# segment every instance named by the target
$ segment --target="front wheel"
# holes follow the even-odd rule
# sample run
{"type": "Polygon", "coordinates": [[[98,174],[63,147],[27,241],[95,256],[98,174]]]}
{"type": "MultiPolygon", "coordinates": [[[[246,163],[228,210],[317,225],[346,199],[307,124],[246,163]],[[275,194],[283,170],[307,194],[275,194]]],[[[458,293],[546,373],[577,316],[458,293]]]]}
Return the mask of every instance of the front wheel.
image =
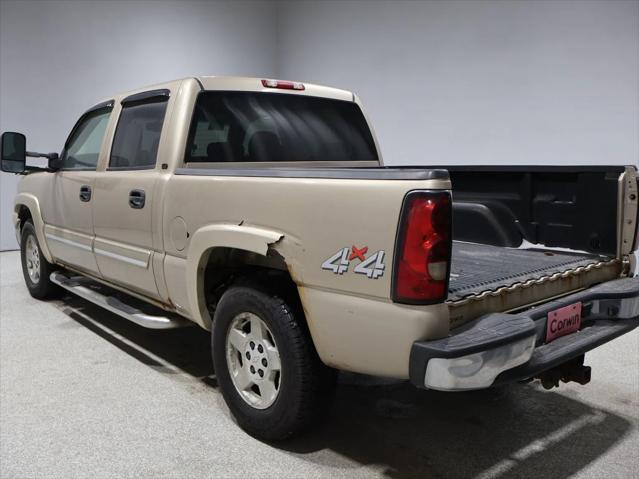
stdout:
{"type": "Polygon", "coordinates": [[[41,251],[32,221],[27,219],[21,231],[21,260],[24,279],[27,287],[31,296],[37,299],[46,299],[55,296],[60,290],[57,285],[51,282],[49,276],[54,270],[54,266],[46,260],[41,251]]]}
{"type": "Polygon", "coordinates": [[[322,364],[307,332],[288,304],[278,297],[252,287],[236,286],[227,290],[220,300],[216,309],[212,333],[213,358],[218,383],[227,405],[241,427],[254,436],[268,440],[280,440],[295,434],[313,423],[329,405],[334,384],[334,371],[322,364]]]}

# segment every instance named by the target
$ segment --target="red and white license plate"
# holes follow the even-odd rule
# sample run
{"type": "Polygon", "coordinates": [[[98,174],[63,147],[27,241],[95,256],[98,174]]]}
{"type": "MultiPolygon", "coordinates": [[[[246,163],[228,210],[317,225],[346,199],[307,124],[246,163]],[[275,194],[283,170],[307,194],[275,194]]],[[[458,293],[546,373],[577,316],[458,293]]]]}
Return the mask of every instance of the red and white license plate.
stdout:
{"type": "Polygon", "coordinates": [[[582,302],[578,302],[555,310],[548,313],[547,319],[546,338],[546,343],[548,343],[559,337],[578,331],[581,325],[582,302]]]}

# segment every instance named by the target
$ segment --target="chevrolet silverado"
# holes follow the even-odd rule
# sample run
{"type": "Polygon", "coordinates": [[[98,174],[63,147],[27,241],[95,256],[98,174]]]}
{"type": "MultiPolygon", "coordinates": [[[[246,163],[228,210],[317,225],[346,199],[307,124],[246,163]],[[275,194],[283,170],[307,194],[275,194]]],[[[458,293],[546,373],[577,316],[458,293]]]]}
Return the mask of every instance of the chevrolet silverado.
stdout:
{"type": "Polygon", "coordinates": [[[426,157],[423,166],[384,167],[378,143],[357,96],[348,91],[299,82],[235,77],[201,77],[184,79],[109,97],[83,113],[72,129],[60,154],[27,152],[25,135],[5,131],[1,141],[2,171],[23,175],[14,204],[14,219],[26,285],[33,297],[43,299],[67,290],[143,327],[162,329],[196,325],[211,332],[213,362],[220,390],[238,424],[251,434],[266,439],[283,439],[308,426],[329,405],[336,369],[408,380],[418,387],[446,391],[481,389],[508,382],[538,379],[549,388],[568,381],[589,382],[591,369],[583,364],[585,353],[639,326],[639,279],[634,279],[637,212],[637,180],[634,166],[437,166],[426,157]],[[26,157],[45,157],[48,166],[26,166],[26,157]]]}

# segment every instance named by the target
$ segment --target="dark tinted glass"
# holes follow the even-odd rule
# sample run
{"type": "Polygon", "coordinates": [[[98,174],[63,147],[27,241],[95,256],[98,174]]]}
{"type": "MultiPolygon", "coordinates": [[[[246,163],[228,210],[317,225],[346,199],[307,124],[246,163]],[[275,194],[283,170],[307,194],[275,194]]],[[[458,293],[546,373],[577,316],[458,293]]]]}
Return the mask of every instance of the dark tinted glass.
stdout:
{"type": "Polygon", "coordinates": [[[114,137],[109,166],[111,168],[151,168],[155,166],[159,142],[167,104],[166,98],[160,101],[127,104],[123,106],[114,137]]]}
{"type": "Polygon", "coordinates": [[[25,171],[26,153],[26,139],[24,135],[16,132],[6,132],[2,134],[1,141],[1,169],[6,172],[19,173],[25,171]]]}
{"type": "Polygon", "coordinates": [[[377,161],[377,154],[371,133],[359,107],[351,102],[289,94],[238,92],[207,92],[199,95],[196,105],[187,145],[185,162],[256,162],[317,161],[377,161]]]}
{"type": "Polygon", "coordinates": [[[107,108],[91,112],[82,117],[75,126],[65,146],[65,150],[62,162],[62,169],[92,169],[96,168],[104,136],[112,108],[107,108]]]}

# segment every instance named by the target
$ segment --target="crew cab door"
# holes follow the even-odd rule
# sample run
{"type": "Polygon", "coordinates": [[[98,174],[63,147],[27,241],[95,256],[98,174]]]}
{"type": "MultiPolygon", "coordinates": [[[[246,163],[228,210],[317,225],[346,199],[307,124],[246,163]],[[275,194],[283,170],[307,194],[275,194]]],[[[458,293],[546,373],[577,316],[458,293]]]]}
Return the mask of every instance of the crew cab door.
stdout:
{"type": "Polygon", "coordinates": [[[153,258],[156,250],[161,250],[160,245],[154,245],[154,228],[161,232],[162,225],[155,215],[161,205],[155,203],[155,194],[161,174],[158,164],[158,152],[168,100],[169,90],[156,91],[133,95],[122,100],[120,113],[114,135],[107,168],[96,177],[94,192],[94,251],[99,270],[105,279],[147,296],[158,298],[158,293],[153,270],[153,258]]]}
{"type": "Polygon", "coordinates": [[[61,156],[62,168],[53,174],[40,204],[45,226],[45,237],[51,254],[59,261],[95,275],[99,273],[92,249],[94,236],[92,207],[94,186],[98,161],[104,150],[105,135],[113,107],[113,101],[97,105],[82,115],[70,133],[61,156]]]}

